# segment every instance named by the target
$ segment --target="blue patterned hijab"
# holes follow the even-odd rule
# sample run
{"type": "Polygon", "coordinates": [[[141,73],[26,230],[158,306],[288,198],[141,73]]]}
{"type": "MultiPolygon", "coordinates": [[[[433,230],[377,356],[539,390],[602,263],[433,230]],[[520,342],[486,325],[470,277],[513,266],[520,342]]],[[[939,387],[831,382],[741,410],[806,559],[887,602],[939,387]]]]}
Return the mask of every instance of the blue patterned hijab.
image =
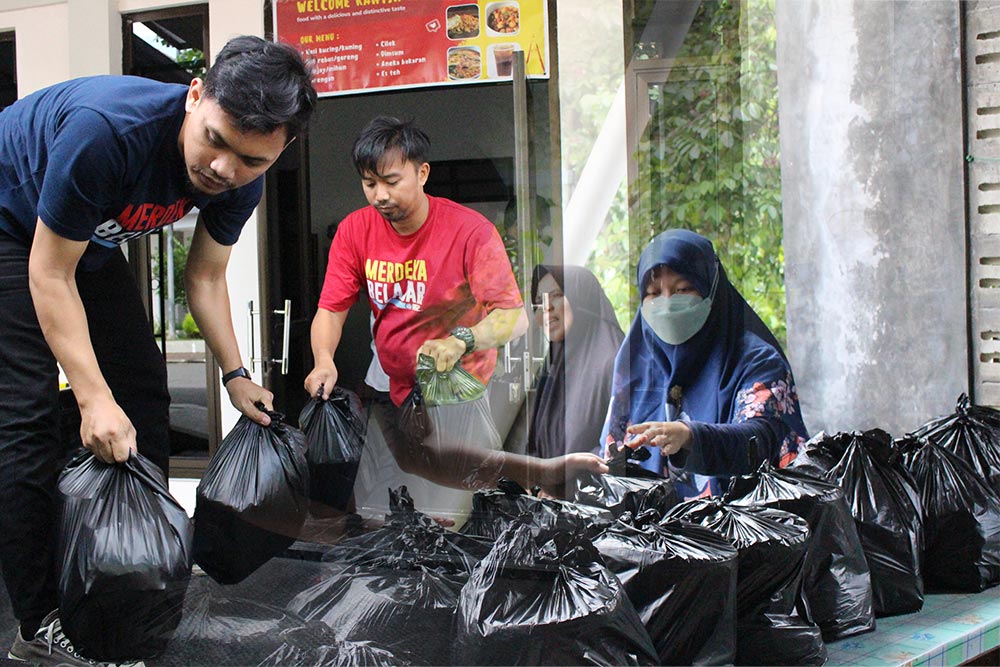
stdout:
{"type": "MultiPolygon", "coordinates": [[[[612,440],[621,442],[629,424],[677,419],[683,414],[688,420],[715,424],[738,423],[757,416],[770,415],[780,419],[787,427],[776,464],[785,465],[794,458],[798,443],[807,438],[789,364],[777,340],[728,279],[709,239],[687,230],[669,230],[658,235],[641,254],[637,274],[639,292],[642,296],[655,266],[665,265],[688,280],[703,295],[708,295],[717,271],[721,274],[707,322],[692,338],[676,346],[661,341],[638,312],[616,357],[611,404],[602,435],[605,444],[612,440]]],[[[664,463],[657,448],[649,448],[653,456],[645,465],[662,473],[664,463]]]]}

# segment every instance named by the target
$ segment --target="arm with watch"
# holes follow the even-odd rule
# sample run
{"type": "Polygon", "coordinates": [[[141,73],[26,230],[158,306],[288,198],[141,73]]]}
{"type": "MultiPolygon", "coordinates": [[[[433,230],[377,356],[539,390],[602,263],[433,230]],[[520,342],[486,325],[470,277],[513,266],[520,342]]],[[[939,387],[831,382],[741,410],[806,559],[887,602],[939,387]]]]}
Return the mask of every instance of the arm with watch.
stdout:
{"type": "Polygon", "coordinates": [[[223,374],[223,383],[235,408],[252,420],[262,425],[268,425],[271,419],[254,405],[259,402],[269,409],[273,409],[273,394],[254,382],[243,365],[232,322],[226,272],[231,249],[214,241],[199,221],[196,227],[185,271],[185,285],[190,309],[206,343],[211,350],[223,374]]]}
{"type": "Polygon", "coordinates": [[[418,355],[423,354],[435,359],[437,370],[441,372],[450,371],[461,358],[474,350],[496,348],[521,335],[527,330],[528,320],[524,308],[495,309],[477,324],[471,327],[455,327],[447,338],[426,340],[418,350],[418,355]]]}

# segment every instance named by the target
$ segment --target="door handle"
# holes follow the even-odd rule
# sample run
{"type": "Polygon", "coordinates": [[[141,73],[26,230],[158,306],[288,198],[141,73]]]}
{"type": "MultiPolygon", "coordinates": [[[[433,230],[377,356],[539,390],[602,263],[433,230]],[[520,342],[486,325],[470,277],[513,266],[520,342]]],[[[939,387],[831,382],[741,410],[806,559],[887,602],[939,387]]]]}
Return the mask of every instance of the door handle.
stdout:
{"type": "Polygon", "coordinates": [[[282,315],[284,319],[282,331],[282,352],[280,358],[254,357],[255,344],[254,327],[254,315],[260,315],[260,310],[255,310],[253,300],[248,302],[248,338],[250,354],[249,361],[251,371],[255,371],[256,362],[260,362],[265,371],[269,364],[280,364],[280,374],[288,375],[291,319],[291,303],[290,299],[284,299],[284,309],[271,311],[276,315],[282,315]]]}

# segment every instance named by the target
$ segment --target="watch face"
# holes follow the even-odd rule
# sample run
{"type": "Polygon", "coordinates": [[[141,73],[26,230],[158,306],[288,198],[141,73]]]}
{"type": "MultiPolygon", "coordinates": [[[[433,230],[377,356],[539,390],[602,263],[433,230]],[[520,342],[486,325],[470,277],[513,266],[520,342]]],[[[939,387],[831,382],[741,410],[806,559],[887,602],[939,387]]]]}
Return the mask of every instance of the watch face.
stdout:
{"type": "Polygon", "coordinates": [[[464,342],[466,346],[466,353],[471,352],[474,348],[475,339],[471,330],[467,327],[458,327],[452,330],[452,335],[464,342]]]}

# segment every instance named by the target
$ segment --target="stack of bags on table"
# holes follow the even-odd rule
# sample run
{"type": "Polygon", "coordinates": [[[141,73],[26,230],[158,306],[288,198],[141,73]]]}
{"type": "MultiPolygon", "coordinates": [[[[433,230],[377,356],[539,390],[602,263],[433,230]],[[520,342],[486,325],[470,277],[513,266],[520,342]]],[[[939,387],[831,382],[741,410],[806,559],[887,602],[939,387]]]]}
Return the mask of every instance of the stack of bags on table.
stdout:
{"type": "Polygon", "coordinates": [[[972,405],[963,393],[953,414],[930,420],[914,432],[896,440],[880,429],[830,434],[820,433],[803,445],[792,467],[797,470],[835,483],[844,490],[871,569],[876,616],[885,616],[920,611],[925,592],[980,592],[1000,582],[1000,412],[986,407],[972,405]]]}

